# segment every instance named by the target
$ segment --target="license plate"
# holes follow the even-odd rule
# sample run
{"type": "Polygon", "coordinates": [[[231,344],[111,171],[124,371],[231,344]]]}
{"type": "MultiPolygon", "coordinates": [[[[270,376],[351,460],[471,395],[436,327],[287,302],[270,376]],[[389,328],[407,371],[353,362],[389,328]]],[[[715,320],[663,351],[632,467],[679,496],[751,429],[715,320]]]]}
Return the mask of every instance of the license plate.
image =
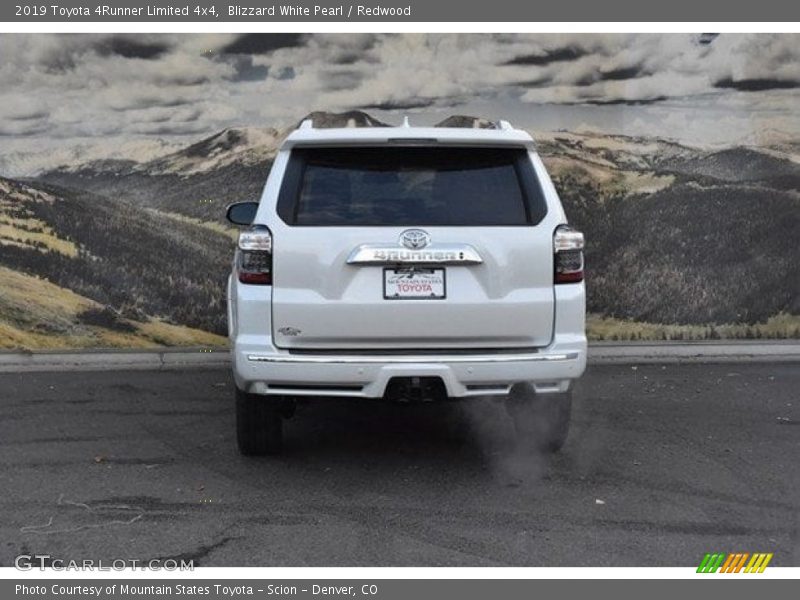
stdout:
{"type": "Polygon", "coordinates": [[[384,273],[384,299],[417,299],[421,300],[428,299],[444,299],[446,296],[445,269],[441,268],[385,268],[384,273]]]}

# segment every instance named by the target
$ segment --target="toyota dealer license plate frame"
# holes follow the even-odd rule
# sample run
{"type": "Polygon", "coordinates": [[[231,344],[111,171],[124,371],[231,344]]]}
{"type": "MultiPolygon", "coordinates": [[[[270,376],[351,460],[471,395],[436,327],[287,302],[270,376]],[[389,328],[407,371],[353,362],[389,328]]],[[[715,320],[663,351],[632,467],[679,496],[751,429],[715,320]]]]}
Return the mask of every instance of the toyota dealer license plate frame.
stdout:
{"type": "Polygon", "coordinates": [[[388,267],[383,269],[383,295],[385,300],[446,300],[446,272],[444,267],[388,267]]]}

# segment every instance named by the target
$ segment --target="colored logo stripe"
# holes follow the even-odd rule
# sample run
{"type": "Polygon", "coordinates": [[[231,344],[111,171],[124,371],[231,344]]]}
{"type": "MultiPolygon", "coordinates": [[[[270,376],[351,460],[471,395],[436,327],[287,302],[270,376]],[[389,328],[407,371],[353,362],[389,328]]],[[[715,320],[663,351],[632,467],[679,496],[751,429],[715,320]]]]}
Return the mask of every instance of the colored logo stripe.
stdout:
{"type": "Polygon", "coordinates": [[[729,554],[720,571],[722,573],[738,573],[743,567],[745,562],[750,555],[749,553],[736,553],[734,554],[729,554]]]}
{"type": "Polygon", "coordinates": [[[766,568],[773,556],[773,553],[757,553],[759,554],[754,554],[744,571],[746,573],[762,573],[766,568]]]}
{"type": "Polygon", "coordinates": [[[743,571],[745,573],[763,573],[773,557],[773,553],[733,553],[729,554],[723,553],[706,553],[697,569],[697,573],[715,573],[719,570],[720,573],[738,573],[743,571]]]}
{"type": "Polygon", "coordinates": [[[749,553],[743,553],[735,568],[734,572],[738,573],[740,572],[749,556],[750,556],[749,553]]]}
{"type": "Polygon", "coordinates": [[[700,565],[697,570],[698,573],[715,573],[726,557],[726,553],[717,553],[711,554],[707,553],[702,560],[700,565]]]}

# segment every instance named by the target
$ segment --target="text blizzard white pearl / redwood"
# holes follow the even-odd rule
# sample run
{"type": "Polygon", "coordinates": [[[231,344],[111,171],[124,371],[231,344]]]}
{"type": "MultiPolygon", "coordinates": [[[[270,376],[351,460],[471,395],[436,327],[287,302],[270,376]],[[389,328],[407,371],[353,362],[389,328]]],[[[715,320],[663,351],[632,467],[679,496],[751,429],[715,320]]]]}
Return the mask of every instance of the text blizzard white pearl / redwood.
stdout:
{"type": "Polygon", "coordinates": [[[289,4],[282,5],[256,6],[257,7],[233,5],[228,5],[228,16],[243,17],[251,16],[260,17],[266,16],[303,17],[333,17],[370,16],[374,17],[387,16],[411,16],[411,6],[399,7],[352,5],[346,11],[344,5],[334,6],[325,6],[315,5],[311,7],[289,4]]]}

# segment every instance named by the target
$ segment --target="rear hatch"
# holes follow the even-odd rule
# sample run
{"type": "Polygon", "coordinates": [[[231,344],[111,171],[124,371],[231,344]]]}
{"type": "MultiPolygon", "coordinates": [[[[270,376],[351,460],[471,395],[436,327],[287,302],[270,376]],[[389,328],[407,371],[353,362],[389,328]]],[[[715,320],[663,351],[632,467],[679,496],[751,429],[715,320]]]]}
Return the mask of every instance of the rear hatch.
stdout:
{"type": "Polygon", "coordinates": [[[278,214],[285,225],[273,231],[273,335],[277,347],[298,350],[375,350],[504,349],[542,347],[551,340],[554,316],[552,232],[537,226],[548,210],[527,149],[521,147],[385,146],[371,147],[300,147],[293,149],[278,201],[278,214]]]}

